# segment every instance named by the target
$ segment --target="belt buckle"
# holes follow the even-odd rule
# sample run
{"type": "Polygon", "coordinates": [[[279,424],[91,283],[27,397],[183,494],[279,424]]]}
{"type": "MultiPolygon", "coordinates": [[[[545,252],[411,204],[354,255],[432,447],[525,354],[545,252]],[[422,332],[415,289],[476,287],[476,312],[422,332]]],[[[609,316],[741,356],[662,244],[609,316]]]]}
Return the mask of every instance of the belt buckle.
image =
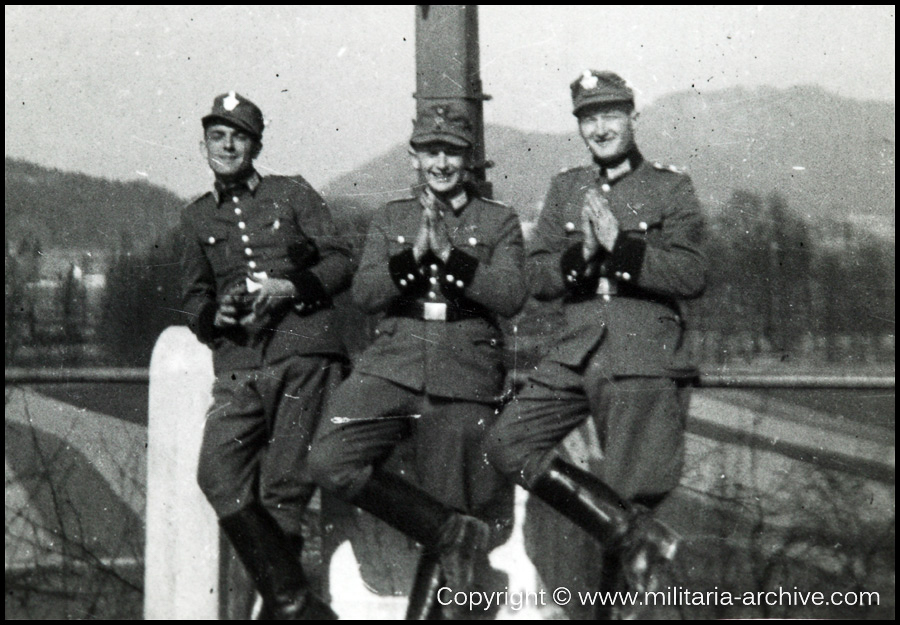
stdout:
{"type": "Polygon", "coordinates": [[[430,302],[424,302],[424,320],[429,321],[446,321],[447,317],[447,303],[430,302]]]}
{"type": "Polygon", "coordinates": [[[617,294],[617,286],[615,282],[607,278],[603,277],[599,279],[596,294],[604,296],[609,296],[617,294]]]}

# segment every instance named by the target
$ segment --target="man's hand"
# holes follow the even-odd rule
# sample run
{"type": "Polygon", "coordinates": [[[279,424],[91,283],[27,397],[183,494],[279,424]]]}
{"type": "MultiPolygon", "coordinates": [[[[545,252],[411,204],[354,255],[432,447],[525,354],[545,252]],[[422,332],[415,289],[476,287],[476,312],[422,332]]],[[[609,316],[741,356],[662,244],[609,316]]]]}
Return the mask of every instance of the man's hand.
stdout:
{"type": "Polygon", "coordinates": [[[449,235],[449,231],[443,215],[439,210],[432,209],[429,216],[429,220],[428,237],[429,245],[434,252],[443,262],[447,262],[451,249],[451,243],[449,235]]]}
{"type": "Polygon", "coordinates": [[[216,312],[213,323],[216,328],[225,328],[237,325],[241,325],[249,310],[249,301],[246,287],[243,282],[237,282],[225,289],[218,299],[216,312]]]}
{"type": "Polygon", "coordinates": [[[281,278],[267,278],[259,279],[255,277],[248,278],[261,285],[256,291],[252,306],[252,319],[248,319],[247,322],[259,321],[269,316],[278,309],[291,303],[297,296],[296,286],[289,280],[281,278]]]}
{"type": "Polygon", "coordinates": [[[586,201],[583,212],[587,212],[595,238],[599,244],[609,252],[613,250],[619,231],[618,221],[609,208],[608,200],[602,196],[594,189],[588,189],[585,197],[586,201]]]}
{"type": "Polygon", "coordinates": [[[213,322],[214,326],[220,329],[237,325],[239,313],[237,303],[237,299],[234,295],[226,294],[219,301],[213,322]]]}
{"type": "Polygon", "coordinates": [[[581,229],[584,236],[584,240],[582,248],[583,257],[585,261],[591,261],[596,255],[600,246],[595,234],[590,215],[590,207],[586,204],[582,207],[581,214],[581,229]]]}
{"type": "Polygon", "coordinates": [[[420,262],[422,258],[429,248],[429,214],[431,209],[427,208],[423,210],[420,225],[413,248],[413,253],[416,261],[420,262]]]}

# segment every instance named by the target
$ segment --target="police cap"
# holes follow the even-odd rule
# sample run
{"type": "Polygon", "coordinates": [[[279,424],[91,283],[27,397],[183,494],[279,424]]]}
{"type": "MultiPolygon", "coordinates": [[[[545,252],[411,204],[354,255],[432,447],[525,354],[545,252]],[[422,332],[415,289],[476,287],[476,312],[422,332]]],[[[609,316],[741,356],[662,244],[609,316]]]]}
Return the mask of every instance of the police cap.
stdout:
{"type": "Polygon", "coordinates": [[[413,147],[424,144],[441,142],[460,147],[472,147],[475,143],[475,134],[474,125],[470,117],[464,108],[453,103],[433,104],[420,112],[418,117],[413,123],[413,131],[410,143],[413,147]]]}
{"type": "Polygon", "coordinates": [[[573,106],[573,114],[577,116],[582,109],[591,105],[615,103],[629,103],[634,107],[634,93],[623,78],[612,72],[592,70],[585,70],[580,77],[570,84],[573,106]]]}
{"type": "Polygon", "coordinates": [[[258,139],[262,138],[264,127],[264,120],[262,112],[254,103],[233,91],[217,96],[214,100],[211,112],[202,118],[203,129],[214,123],[225,123],[245,131],[258,139]]]}

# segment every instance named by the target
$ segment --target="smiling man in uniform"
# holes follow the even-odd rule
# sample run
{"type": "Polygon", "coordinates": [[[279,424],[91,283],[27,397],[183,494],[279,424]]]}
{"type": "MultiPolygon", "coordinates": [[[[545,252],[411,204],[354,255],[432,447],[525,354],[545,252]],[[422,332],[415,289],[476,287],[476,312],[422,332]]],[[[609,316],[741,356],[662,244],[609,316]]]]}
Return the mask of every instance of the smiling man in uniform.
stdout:
{"type": "Polygon", "coordinates": [[[648,513],[679,481],[682,466],[688,389],[685,382],[696,374],[683,349],[684,324],[680,301],[699,296],[706,284],[706,260],[702,252],[703,218],[689,177],[673,168],[645,161],[635,142],[636,113],[633,92],[621,77],[611,72],[586,71],[570,85],[579,131],[594,162],[563,172],[553,179],[539,218],[529,259],[531,289],[537,299],[561,301],[565,322],[515,403],[509,404],[488,436],[490,458],[498,469],[589,532],[606,549],[605,573],[639,591],[648,586],[656,563],[674,557],[677,537],[648,513]],[[589,418],[594,420],[602,448],[599,477],[564,462],[553,449],[571,431],[589,418]]]}
{"type": "Polygon", "coordinates": [[[498,520],[490,510],[499,490],[510,487],[487,463],[482,446],[483,436],[494,419],[505,376],[499,319],[519,312],[527,295],[523,272],[524,255],[521,226],[513,209],[481,197],[467,181],[475,138],[473,123],[461,106],[435,104],[421,113],[414,126],[410,150],[413,166],[420,171],[424,184],[416,196],[389,203],[374,215],[353,287],[354,300],[368,313],[381,315],[374,343],[360,356],[353,373],[339,389],[316,438],[309,459],[311,473],[323,488],[371,513],[417,540],[425,550],[410,599],[409,618],[421,618],[430,614],[441,575],[455,592],[468,590],[477,565],[486,561],[490,524],[498,520]],[[400,441],[411,437],[415,451],[415,469],[422,491],[404,479],[379,467],[400,441]]]}
{"type": "Polygon", "coordinates": [[[215,176],[214,189],[193,202],[182,214],[184,305],[192,332],[212,349],[216,379],[213,390],[214,404],[207,413],[198,471],[198,483],[217,514],[221,526],[263,597],[263,619],[337,618],[310,590],[299,561],[302,545],[302,515],[315,489],[304,468],[305,456],[328,395],[341,381],[347,359],[336,326],[332,297],[349,286],[352,269],[348,250],[341,243],[325,202],[302,177],[260,176],[253,165],[262,148],[263,116],[257,105],[232,91],[215,98],[211,112],[203,118],[201,150],[215,176]]]}

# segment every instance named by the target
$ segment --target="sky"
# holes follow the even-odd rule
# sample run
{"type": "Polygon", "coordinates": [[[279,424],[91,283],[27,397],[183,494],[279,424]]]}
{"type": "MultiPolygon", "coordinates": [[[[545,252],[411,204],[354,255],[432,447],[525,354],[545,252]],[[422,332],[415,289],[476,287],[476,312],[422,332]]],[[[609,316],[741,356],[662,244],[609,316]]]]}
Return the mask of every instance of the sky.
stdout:
{"type": "MultiPolygon", "coordinates": [[[[302,174],[317,188],[408,140],[415,109],[414,6],[5,6],[5,155],[56,168],[123,180],[147,180],[188,198],[207,190],[212,177],[199,153],[200,121],[217,94],[233,90],[258,103],[268,122],[258,167],[263,173],[302,174]]],[[[479,6],[482,82],[492,99],[485,104],[485,121],[535,132],[575,133],[567,85],[586,68],[618,71],[636,88],[639,108],[670,93],[692,89],[711,92],[734,87],[817,85],[845,97],[894,102],[895,80],[894,7],[750,6],[709,7],[491,6],[479,6]]]]}

